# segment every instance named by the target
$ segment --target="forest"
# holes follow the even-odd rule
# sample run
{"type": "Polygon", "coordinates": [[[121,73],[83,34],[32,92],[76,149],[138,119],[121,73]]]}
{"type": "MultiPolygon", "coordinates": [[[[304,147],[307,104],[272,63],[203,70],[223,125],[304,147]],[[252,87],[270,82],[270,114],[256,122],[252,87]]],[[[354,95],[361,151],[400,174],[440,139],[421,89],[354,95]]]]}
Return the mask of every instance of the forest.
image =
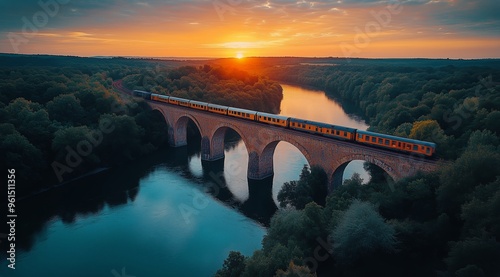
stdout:
{"type": "Polygon", "coordinates": [[[123,79],[130,89],[139,87],[145,89],[203,101],[271,111],[278,111],[283,92],[278,83],[239,70],[233,73],[228,69],[193,64],[180,61],[171,61],[113,58],[109,59],[35,55],[11,55],[1,54],[0,59],[0,150],[2,154],[0,165],[4,168],[15,168],[18,173],[16,194],[20,197],[55,186],[87,173],[112,167],[150,153],[167,144],[167,127],[161,115],[150,110],[146,103],[118,93],[111,87],[114,81],[123,79]],[[266,94],[268,86],[273,93],[266,94]],[[155,83],[154,87],[149,86],[150,82],[155,83]],[[225,99],[222,94],[230,96],[225,99]]]}
{"type": "Polygon", "coordinates": [[[123,81],[125,86],[132,89],[139,89],[165,95],[169,95],[193,100],[210,102],[216,104],[273,113],[279,113],[280,109],[280,104],[283,97],[281,86],[265,77],[254,74],[250,74],[243,70],[228,66],[226,67],[205,65],[200,67],[190,66],[185,66],[172,70],[161,70],[149,71],[139,74],[135,74],[125,77],[123,81]]]}
{"type": "Polygon", "coordinates": [[[446,160],[446,164],[437,172],[419,175],[394,182],[382,170],[371,164],[364,164],[372,177],[366,185],[357,174],[327,196],[324,188],[325,174],[320,168],[304,168],[299,180],[285,183],[278,196],[282,208],[273,216],[267,233],[262,242],[262,249],[247,257],[236,251],[230,253],[216,276],[488,276],[500,276],[500,124],[500,63],[489,61],[445,61],[427,60],[386,61],[380,62],[357,60],[350,61],[334,59],[320,60],[285,58],[281,59],[249,61],[249,68],[263,72],[273,80],[321,89],[350,109],[346,111],[363,116],[373,131],[435,142],[437,144],[438,158],[446,160]]]}
{"type": "Polygon", "coordinates": [[[248,257],[236,251],[231,251],[215,276],[459,276],[500,276],[500,112],[500,63],[496,60],[393,60],[274,58],[225,59],[210,61],[170,61],[115,58],[106,59],[33,55],[1,55],[0,60],[0,165],[4,168],[16,168],[17,174],[17,195],[23,196],[70,180],[96,169],[112,167],[153,152],[167,143],[167,126],[159,114],[151,111],[145,103],[120,94],[113,90],[112,83],[120,78],[129,89],[140,89],[198,100],[277,113],[282,95],[278,81],[322,89],[331,97],[340,101],[347,112],[363,117],[373,131],[435,142],[437,146],[437,159],[448,161],[439,171],[428,174],[422,174],[395,182],[373,165],[365,164],[372,177],[366,185],[358,174],[345,181],[344,185],[327,195],[324,171],[313,166],[303,168],[299,180],[287,182],[278,196],[281,208],[273,217],[260,249],[248,257]]]}

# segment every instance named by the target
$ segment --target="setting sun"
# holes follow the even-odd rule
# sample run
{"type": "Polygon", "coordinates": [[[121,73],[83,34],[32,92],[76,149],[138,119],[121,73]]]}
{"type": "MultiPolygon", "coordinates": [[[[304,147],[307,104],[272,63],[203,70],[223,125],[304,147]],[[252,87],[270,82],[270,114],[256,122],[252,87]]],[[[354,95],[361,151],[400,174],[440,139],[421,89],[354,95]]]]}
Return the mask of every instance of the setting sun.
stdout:
{"type": "Polygon", "coordinates": [[[238,52],[236,55],[236,58],[240,59],[244,58],[244,56],[242,52],[238,52]]]}

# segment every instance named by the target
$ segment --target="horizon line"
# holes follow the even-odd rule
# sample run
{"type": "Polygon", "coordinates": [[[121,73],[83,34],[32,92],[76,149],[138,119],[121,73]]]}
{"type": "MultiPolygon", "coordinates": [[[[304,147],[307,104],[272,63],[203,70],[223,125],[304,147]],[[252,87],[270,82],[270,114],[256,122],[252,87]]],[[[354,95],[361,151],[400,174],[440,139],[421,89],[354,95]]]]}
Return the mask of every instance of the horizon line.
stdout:
{"type": "MultiPolygon", "coordinates": [[[[205,60],[228,59],[237,59],[239,58],[228,56],[207,57],[193,56],[138,56],[116,55],[97,55],[87,56],[79,55],[59,54],[37,53],[18,53],[0,52],[0,55],[8,55],[31,56],[43,56],[66,57],[91,58],[111,59],[112,58],[137,59],[146,59],[169,60],[205,60]]],[[[301,56],[285,55],[283,56],[252,56],[244,57],[241,59],[258,58],[295,58],[318,59],[351,59],[384,60],[395,60],[399,59],[416,60],[492,60],[500,60],[500,57],[489,57],[467,58],[434,57],[351,57],[329,56],[301,56]]]]}

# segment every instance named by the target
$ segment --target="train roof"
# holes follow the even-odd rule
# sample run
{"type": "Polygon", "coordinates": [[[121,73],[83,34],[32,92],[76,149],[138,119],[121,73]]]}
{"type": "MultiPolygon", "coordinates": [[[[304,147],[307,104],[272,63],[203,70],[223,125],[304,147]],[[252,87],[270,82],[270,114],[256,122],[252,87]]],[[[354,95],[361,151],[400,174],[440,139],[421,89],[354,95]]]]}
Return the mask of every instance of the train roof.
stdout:
{"type": "Polygon", "coordinates": [[[199,101],[191,100],[190,99],[190,103],[193,104],[204,105],[208,105],[208,103],[199,101]]]}
{"type": "Polygon", "coordinates": [[[273,114],[262,112],[257,112],[257,116],[265,116],[278,119],[283,120],[287,120],[290,118],[287,116],[285,116],[273,114]]]}
{"type": "Polygon", "coordinates": [[[241,112],[253,114],[257,113],[256,111],[244,109],[236,108],[232,107],[228,107],[228,110],[232,111],[241,112]]]}
{"type": "Polygon", "coordinates": [[[312,124],[319,127],[326,128],[331,128],[344,131],[353,132],[357,130],[354,128],[347,127],[319,122],[307,120],[295,118],[290,118],[290,121],[307,124],[312,124]]]}
{"type": "Polygon", "coordinates": [[[378,137],[395,140],[405,142],[417,144],[436,148],[436,144],[435,143],[417,140],[406,138],[399,137],[390,135],[383,134],[367,131],[358,130],[357,133],[366,135],[378,137]]]}
{"type": "Polygon", "coordinates": [[[216,104],[208,103],[208,107],[217,108],[226,109],[230,107],[216,104]]]}
{"type": "Polygon", "coordinates": [[[132,90],[135,92],[150,93],[152,92],[149,92],[141,90],[132,90]]]}
{"type": "Polygon", "coordinates": [[[160,98],[167,99],[169,99],[170,96],[157,94],[151,94],[152,96],[156,96],[160,98]]]}
{"type": "Polygon", "coordinates": [[[169,99],[177,101],[181,101],[186,102],[192,101],[191,100],[183,98],[176,97],[170,96],[170,97],[169,99]]]}

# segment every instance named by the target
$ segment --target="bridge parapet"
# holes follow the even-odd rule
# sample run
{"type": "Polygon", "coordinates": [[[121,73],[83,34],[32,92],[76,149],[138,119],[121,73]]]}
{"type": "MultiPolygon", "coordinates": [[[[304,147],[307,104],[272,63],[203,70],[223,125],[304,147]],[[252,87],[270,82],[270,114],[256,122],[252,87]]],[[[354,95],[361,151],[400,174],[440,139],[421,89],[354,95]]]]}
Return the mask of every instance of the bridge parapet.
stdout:
{"type": "Polygon", "coordinates": [[[163,115],[168,125],[169,144],[176,147],[187,145],[187,123],[191,120],[196,124],[202,137],[201,144],[201,159],[207,161],[212,161],[224,158],[224,137],[227,130],[232,129],[240,135],[247,149],[249,158],[248,167],[248,178],[258,180],[266,178],[273,175],[274,159],[274,151],[279,142],[284,141],[294,145],[305,157],[310,165],[322,167],[328,175],[330,191],[342,183],[342,175],[347,164],[354,160],[363,160],[374,164],[380,167],[396,181],[402,178],[411,176],[420,171],[428,172],[436,170],[439,166],[437,162],[418,157],[350,142],[333,139],[251,121],[157,102],[148,102],[152,109],[157,110],[163,115]]]}

